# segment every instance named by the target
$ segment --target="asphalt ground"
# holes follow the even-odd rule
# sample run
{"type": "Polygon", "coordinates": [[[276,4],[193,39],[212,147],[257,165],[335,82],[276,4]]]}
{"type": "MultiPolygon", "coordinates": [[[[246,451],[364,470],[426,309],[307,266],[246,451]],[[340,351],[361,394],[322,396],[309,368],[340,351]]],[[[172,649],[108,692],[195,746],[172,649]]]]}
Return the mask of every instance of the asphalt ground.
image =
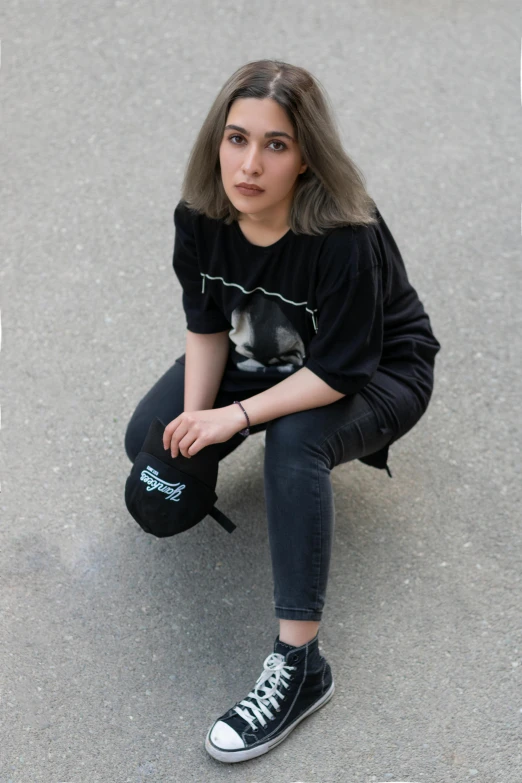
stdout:
{"type": "Polygon", "coordinates": [[[382,780],[422,783],[518,783],[522,778],[522,630],[520,437],[521,371],[520,5],[512,0],[465,2],[230,2],[25,2],[6,3],[1,20],[1,324],[0,783],[141,783],[238,780],[242,783],[375,783],[382,780]],[[368,186],[401,249],[409,274],[441,343],[432,402],[422,421],[390,450],[392,477],[356,461],[334,469],[336,535],[320,641],[337,681],[335,697],[269,754],[249,762],[227,766],[208,757],[203,741],[210,723],[251,690],[277,635],[264,502],[262,435],[253,436],[221,465],[217,489],[221,509],[239,525],[231,537],[210,518],[175,539],[153,539],[138,527],[123,505],[123,487],[130,465],[122,446],[126,425],[139,399],[184,349],[185,328],[180,289],[171,266],[174,210],[187,157],[203,119],[222,84],[239,65],[268,56],[307,67],[327,89],[336,110],[346,149],[364,172],[368,186]]]}

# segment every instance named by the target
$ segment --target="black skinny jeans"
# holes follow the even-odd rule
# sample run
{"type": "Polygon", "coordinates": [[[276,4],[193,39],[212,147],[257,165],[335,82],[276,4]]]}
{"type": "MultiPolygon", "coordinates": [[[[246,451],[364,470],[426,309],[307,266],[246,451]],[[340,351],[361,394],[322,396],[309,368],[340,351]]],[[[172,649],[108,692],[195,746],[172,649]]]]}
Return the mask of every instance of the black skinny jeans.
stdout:
{"type": "MultiPolygon", "coordinates": [[[[335,466],[375,452],[391,440],[390,432],[383,434],[372,408],[360,394],[344,397],[328,405],[289,414],[249,428],[252,434],[266,430],[266,443],[264,461],[264,483],[274,586],[275,617],[284,619],[320,621],[324,607],[334,532],[334,503],[330,472],[335,466]]],[[[166,425],[184,411],[184,354],[155,384],[139,403],[128,424],[125,437],[125,450],[132,463],[141,448],[152,419],[157,415],[166,425]]],[[[243,401],[260,392],[247,388],[239,392],[229,392],[219,389],[213,408],[228,406],[237,399],[243,401]]],[[[238,433],[225,442],[216,445],[220,461],[246,440],[238,433]]],[[[411,407],[403,401],[405,418],[411,427],[411,407]]]]}

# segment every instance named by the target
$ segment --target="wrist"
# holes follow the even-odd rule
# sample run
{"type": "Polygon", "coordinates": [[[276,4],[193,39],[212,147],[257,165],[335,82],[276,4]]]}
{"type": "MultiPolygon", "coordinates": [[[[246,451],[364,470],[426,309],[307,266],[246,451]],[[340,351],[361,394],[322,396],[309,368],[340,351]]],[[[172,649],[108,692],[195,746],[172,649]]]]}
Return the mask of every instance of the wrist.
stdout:
{"type": "Polygon", "coordinates": [[[241,405],[243,405],[243,401],[240,406],[236,401],[230,407],[234,409],[235,414],[235,419],[237,423],[237,432],[241,432],[242,434],[246,436],[251,433],[249,431],[250,423],[241,405]]]}

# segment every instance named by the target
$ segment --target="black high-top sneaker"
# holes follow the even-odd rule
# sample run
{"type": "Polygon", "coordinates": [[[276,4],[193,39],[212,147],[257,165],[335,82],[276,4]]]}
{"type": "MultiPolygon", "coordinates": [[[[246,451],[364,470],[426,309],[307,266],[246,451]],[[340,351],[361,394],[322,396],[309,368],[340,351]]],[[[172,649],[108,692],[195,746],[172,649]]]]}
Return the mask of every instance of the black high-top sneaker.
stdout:
{"type": "Polygon", "coordinates": [[[318,650],[318,633],[311,641],[297,648],[282,642],[276,637],[274,651],[264,660],[264,669],[252,691],[242,701],[238,702],[215,722],[206,734],[205,747],[210,755],[221,762],[238,762],[248,760],[268,752],[286,738],[299,722],[324,705],[334,694],[334,684],[330,665],[318,650]]]}

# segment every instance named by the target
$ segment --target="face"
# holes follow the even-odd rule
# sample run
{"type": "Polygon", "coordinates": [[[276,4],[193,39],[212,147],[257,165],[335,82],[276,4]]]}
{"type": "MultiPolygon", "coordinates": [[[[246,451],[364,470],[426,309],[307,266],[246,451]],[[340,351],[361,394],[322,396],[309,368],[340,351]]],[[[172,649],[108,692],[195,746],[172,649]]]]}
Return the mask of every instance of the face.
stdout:
{"type": "Polygon", "coordinates": [[[287,222],[298,175],[306,170],[291,122],[280,105],[272,99],[242,98],[235,101],[230,108],[219,152],[222,182],[227,196],[243,217],[270,226],[280,225],[287,222]],[[260,194],[253,196],[244,195],[236,186],[242,182],[254,184],[263,189],[260,194]]]}

